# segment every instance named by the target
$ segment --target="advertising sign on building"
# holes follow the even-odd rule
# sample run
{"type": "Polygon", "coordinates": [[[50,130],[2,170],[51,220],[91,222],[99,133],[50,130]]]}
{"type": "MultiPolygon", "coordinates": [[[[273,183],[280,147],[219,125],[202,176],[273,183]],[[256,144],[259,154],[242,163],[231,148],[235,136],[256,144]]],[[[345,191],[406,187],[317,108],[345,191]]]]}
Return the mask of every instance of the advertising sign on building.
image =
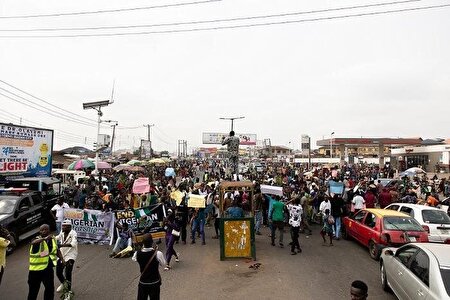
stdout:
{"type": "Polygon", "coordinates": [[[307,135],[302,135],[301,138],[301,149],[303,154],[308,154],[310,150],[310,137],[307,135]]]}
{"type": "Polygon", "coordinates": [[[0,123],[0,181],[10,178],[19,176],[24,177],[34,177],[51,176],[52,162],[53,138],[53,130],[29,127],[21,126],[17,125],[0,123]]]}
{"type": "MultiPolygon", "coordinates": [[[[224,138],[228,137],[229,133],[203,133],[202,139],[202,143],[205,144],[221,144],[224,138]]],[[[255,134],[240,134],[236,133],[236,134],[240,139],[240,145],[256,145],[257,135],[255,134]]]]}

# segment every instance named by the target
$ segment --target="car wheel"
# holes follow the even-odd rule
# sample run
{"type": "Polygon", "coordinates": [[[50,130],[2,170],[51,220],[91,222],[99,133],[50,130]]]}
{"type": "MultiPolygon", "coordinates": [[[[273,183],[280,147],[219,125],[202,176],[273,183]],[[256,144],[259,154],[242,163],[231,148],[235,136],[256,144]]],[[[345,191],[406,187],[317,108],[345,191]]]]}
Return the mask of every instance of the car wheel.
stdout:
{"type": "Polygon", "coordinates": [[[380,256],[380,252],[377,245],[376,245],[374,241],[371,240],[369,243],[369,253],[371,258],[375,260],[378,260],[380,256]]]}
{"type": "Polygon", "coordinates": [[[10,235],[14,241],[15,246],[8,246],[6,250],[7,255],[11,254],[15,249],[17,247],[19,240],[18,242],[18,237],[16,232],[14,231],[10,231],[10,235]]]}
{"type": "Polygon", "coordinates": [[[381,262],[380,271],[381,281],[382,287],[384,291],[390,291],[390,289],[387,281],[387,277],[385,269],[384,264],[385,263],[381,262]]]}

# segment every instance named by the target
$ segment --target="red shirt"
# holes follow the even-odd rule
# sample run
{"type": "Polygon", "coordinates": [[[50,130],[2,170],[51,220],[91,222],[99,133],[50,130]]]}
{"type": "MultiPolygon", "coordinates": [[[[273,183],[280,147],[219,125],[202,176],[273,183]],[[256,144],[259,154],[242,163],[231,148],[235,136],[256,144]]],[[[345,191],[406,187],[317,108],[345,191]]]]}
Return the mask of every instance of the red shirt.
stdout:
{"type": "Polygon", "coordinates": [[[376,199],[373,193],[371,192],[367,192],[364,197],[366,204],[366,208],[374,208],[375,206],[376,199]]]}

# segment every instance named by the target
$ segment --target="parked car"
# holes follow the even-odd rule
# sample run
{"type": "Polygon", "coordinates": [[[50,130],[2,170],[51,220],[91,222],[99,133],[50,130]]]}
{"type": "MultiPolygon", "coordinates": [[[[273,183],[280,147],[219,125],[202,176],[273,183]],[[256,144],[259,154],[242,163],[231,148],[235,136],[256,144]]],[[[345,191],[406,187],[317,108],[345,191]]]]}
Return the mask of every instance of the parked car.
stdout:
{"type": "Polygon", "coordinates": [[[450,299],[450,245],[443,244],[421,243],[411,243],[398,248],[387,248],[383,250],[380,260],[380,270],[381,284],[386,291],[392,290],[395,295],[400,299],[412,299],[443,300],[450,299]]]}
{"type": "Polygon", "coordinates": [[[446,197],[448,198],[443,199],[440,204],[439,207],[439,208],[445,212],[450,216],[450,197],[446,197]]]}
{"type": "Polygon", "coordinates": [[[437,208],[432,207],[423,205],[402,203],[394,203],[389,205],[384,209],[389,209],[399,211],[408,214],[416,220],[428,233],[428,237],[430,242],[436,242],[443,243],[446,239],[450,238],[450,217],[443,211],[437,208]]]}
{"type": "Polygon", "coordinates": [[[345,217],[343,221],[343,238],[353,238],[368,248],[370,256],[376,260],[379,258],[382,249],[389,246],[397,247],[410,242],[428,242],[428,234],[415,219],[408,215],[394,210],[376,209],[363,209],[349,217],[345,217]]]}
{"type": "Polygon", "coordinates": [[[401,180],[389,178],[379,178],[374,181],[376,183],[378,183],[379,180],[381,184],[384,188],[393,188],[397,183],[401,182],[401,180]]]}
{"type": "MultiPolygon", "coordinates": [[[[16,245],[21,241],[35,235],[39,230],[40,225],[46,223],[55,228],[55,221],[51,214],[51,209],[55,203],[55,202],[44,199],[39,191],[30,191],[25,188],[12,188],[10,189],[4,189],[0,191],[0,224],[8,230],[15,241],[16,245]]],[[[9,254],[15,249],[11,247],[7,249],[9,254]]]]}

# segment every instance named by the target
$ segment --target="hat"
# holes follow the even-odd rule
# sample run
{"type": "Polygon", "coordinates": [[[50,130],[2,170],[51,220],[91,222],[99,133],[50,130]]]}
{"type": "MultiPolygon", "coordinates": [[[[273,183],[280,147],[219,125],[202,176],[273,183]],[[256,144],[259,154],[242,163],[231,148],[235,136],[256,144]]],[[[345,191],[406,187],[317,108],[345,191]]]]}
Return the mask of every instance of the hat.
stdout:
{"type": "Polygon", "coordinates": [[[168,209],[168,213],[172,213],[173,212],[172,209],[168,209]]]}
{"type": "Polygon", "coordinates": [[[62,223],[62,225],[67,225],[72,226],[72,224],[70,220],[64,220],[62,223]]]}

